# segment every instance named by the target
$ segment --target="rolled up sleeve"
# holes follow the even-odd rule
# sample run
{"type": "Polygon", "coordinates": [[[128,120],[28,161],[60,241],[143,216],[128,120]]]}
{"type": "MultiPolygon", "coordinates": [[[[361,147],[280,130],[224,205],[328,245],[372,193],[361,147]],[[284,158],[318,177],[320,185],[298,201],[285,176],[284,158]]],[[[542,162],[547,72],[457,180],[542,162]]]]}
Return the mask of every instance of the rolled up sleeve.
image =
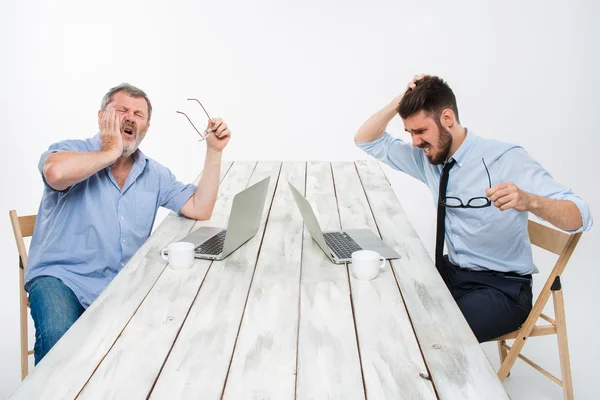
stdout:
{"type": "MultiPolygon", "coordinates": [[[[90,151],[88,147],[84,141],[76,140],[68,140],[52,144],[40,157],[38,164],[38,169],[40,173],[45,186],[48,190],[57,191],[47,183],[43,170],[44,164],[48,156],[53,153],[64,151],[70,151],[77,152],[90,151]]],[[[68,188],[59,192],[66,192],[70,190],[72,186],[68,188]]]]}
{"type": "Polygon", "coordinates": [[[388,165],[392,168],[403,172],[421,181],[425,182],[424,162],[421,150],[414,148],[411,144],[406,142],[401,139],[392,136],[386,132],[379,138],[371,142],[357,142],[356,145],[361,149],[379,161],[388,165]]]}
{"type": "Polygon", "coordinates": [[[536,161],[521,147],[515,146],[501,156],[504,160],[503,165],[507,166],[503,173],[505,181],[511,181],[517,186],[525,191],[539,196],[556,200],[568,200],[574,203],[579,209],[582,219],[582,227],[577,230],[568,231],[572,233],[590,230],[593,224],[593,219],[588,204],[580,197],[574,193],[571,189],[560,184],[536,161]]]}

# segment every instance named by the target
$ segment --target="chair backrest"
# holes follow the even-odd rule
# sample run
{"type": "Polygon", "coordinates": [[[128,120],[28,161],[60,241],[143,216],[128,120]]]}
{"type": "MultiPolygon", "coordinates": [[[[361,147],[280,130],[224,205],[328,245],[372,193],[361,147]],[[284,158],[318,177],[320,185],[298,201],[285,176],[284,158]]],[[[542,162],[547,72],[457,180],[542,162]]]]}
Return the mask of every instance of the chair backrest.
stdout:
{"type": "Polygon", "coordinates": [[[528,229],[530,240],[532,244],[551,252],[559,256],[557,261],[546,282],[533,308],[532,313],[543,308],[549,298],[551,290],[560,290],[560,276],[563,272],[582,234],[581,232],[573,234],[569,234],[543,225],[533,221],[529,220],[528,225],[528,229]]]}
{"type": "Polygon", "coordinates": [[[36,219],[36,215],[23,216],[19,217],[14,209],[9,212],[20,260],[20,268],[24,269],[27,263],[27,252],[23,238],[32,236],[34,230],[36,219]]]}
{"type": "Polygon", "coordinates": [[[569,234],[530,220],[528,222],[528,231],[531,243],[537,246],[553,253],[559,256],[555,266],[555,270],[558,269],[558,276],[562,272],[582,234],[581,232],[574,234],[569,234]]]}

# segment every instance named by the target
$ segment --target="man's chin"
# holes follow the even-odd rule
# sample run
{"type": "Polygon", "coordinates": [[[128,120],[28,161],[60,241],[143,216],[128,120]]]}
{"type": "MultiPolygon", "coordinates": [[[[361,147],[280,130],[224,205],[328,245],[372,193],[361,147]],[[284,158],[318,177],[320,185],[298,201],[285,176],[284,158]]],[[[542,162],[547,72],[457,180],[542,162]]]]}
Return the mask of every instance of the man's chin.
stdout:
{"type": "Polygon", "coordinates": [[[431,165],[438,165],[442,163],[443,161],[444,160],[440,160],[438,155],[426,155],[426,157],[431,165]]]}
{"type": "Polygon", "coordinates": [[[137,150],[137,146],[133,146],[130,148],[124,148],[123,150],[122,157],[128,157],[132,155],[137,150]]]}

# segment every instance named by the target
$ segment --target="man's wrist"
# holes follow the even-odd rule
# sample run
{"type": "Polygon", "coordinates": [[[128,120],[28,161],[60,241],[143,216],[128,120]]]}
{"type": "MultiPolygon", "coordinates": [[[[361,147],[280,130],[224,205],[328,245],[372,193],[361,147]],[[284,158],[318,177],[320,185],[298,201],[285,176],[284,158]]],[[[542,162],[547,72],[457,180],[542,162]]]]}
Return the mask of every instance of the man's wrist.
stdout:
{"type": "Polygon", "coordinates": [[[99,152],[102,156],[102,160],[109,165],[113,164],[122,154],[122,151],[120,152],[114,149],[114,148],[112,149],[104,149],[99,152]]]}
{"type": "Polygon", "coordinates": [[[527,197],[527,211],[535,213],[535,211],[539,209],[540,204],[539,199],[540,201],[540,197],[530,193],[525,192],[527,197]]]}
{"type": "Polygon", "coordinates": [[[212,165],[219,166],[221,165],[222,157],[222,151],[216,150],[209,147],[207,147],[206,159],[205,164],[208,165],[212,165]]]}

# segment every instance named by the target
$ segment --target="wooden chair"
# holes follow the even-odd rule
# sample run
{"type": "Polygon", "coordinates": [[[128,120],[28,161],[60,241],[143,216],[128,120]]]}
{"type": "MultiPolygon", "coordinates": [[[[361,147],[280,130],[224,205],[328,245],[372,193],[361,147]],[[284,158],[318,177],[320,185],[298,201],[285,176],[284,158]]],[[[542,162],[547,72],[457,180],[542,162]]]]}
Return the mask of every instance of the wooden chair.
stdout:
{"type": "Polygon", "coordinates": [[[28,374],[28,356],[34,354],[33,350],[28,350],[28,313],[29,301],[24,286],[24,274],[28,259],[27,250],[24,241],[24,237],[32,237],[36,219],[36,215],[23,216],[19,217],[14,209],[9,212],[19,256],[19,287],[20,309],[20,339],[21,361],[21,379],[23,380],[28,374]]]}
{"type": "Polygon", "coordinates": [[[560,277],[580,238],[582,233],[568,234],[545,226],[530,220],[528,227],[530,239],[532,244],[558,255],[558,259],[528,317],[520,329],[496,339],[498,343],[501,364],[498,374],[501,381],[505,380],[518,357],[562,387],[565,399],[573,399],[573,391],[566,326],[562,287],[560,277]],[[557,335],[562,381],[524,356],[520,354],[527,340],[532,336],[557,335]],[[555,317],[554,319],[542,313],[544,307],[547,303],[552,293],[555,317]],[[549,323],[542,325],[535,325],[540,318],[549,323]],[[515,339],[511,346],[507,345],[506,340],[515,339]]]}

